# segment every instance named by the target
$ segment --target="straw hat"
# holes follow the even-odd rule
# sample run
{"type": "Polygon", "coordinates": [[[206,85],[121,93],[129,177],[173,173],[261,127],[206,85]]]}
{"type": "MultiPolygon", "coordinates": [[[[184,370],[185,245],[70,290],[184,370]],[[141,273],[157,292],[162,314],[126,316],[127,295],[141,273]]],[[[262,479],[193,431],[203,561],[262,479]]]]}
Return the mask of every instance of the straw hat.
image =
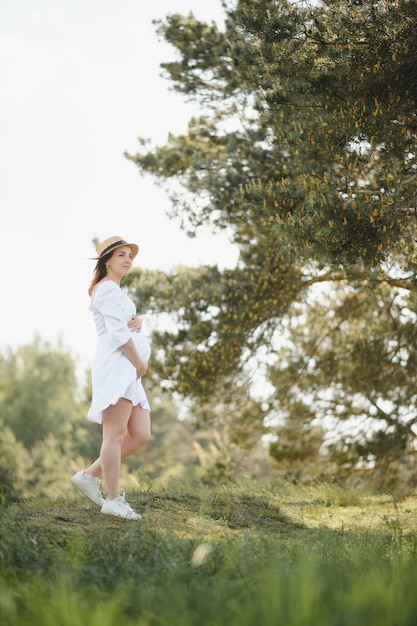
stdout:
{"type": "Polygon", "coordinates": [[[98,259],[122,246],[129,246],[132,251],[132,259],[138,254],[139,249],[138,245],[133,243],[129,243],[119,236],[113,236],[108,238],[99,244],[97,252],[98,252],[98,259]]]}

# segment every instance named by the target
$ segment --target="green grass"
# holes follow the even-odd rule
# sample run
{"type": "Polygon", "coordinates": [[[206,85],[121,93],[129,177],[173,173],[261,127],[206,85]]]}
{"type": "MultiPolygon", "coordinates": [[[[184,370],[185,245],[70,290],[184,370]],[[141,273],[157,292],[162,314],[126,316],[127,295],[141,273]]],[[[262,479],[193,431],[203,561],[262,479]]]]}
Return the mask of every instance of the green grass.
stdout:
{"type": "Polygon", "coordinates": [[[216,488],[173,484],[128,493],[128,499],[144,516],[143,523],[130,522],[100,515],[98,507],[73,491],[54,500],[34,498],[29,501],[2,507],[0,516],[0,624],[42,626],[277,626],[401,626],[417,624],[417,562],[416,553],[417,503],[412,496],[396,503],[390,496],[369,497],[331,486],[299,487],[281,485],[275,488],[255,483],[230,484],[216,488]]]}

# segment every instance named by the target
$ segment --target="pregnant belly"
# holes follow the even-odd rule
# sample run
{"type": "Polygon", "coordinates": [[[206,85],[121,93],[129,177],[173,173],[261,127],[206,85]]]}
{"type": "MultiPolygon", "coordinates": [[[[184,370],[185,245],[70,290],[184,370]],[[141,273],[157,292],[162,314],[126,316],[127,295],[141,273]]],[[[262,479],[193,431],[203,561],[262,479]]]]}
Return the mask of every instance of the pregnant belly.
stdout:
{"type": "Polygon", "coordinates": [[[151,351],[150,344],[145,334],[141,331],[140,333],[136,332],[132,333],[132,338],[139,355],[143,361],[148,362],[150,357],[151,351]]]}

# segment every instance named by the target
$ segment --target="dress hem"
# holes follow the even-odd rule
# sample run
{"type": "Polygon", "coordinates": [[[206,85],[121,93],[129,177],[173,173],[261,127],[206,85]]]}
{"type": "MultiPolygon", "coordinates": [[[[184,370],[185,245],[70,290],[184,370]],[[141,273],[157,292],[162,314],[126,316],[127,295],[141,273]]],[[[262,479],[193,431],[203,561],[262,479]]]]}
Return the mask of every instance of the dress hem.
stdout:
{"type": "Polygon", "coordinates": [[[143,389],[145,397],[139,398],[136,402],[136,398],[133,400],[130,398],[123,395],[119,396],[114,402],[111,402],[101,409],[92,411],[92,409],[88,412],[87,417],[88,421],[95,423],[102,424],[102,414],[108,407],[113,406],[122,398],[123,398],[131,402],[133,407],[140,405],[142,409],[147,410],[151,413],[151,408],[145,391],[143,389]]]}

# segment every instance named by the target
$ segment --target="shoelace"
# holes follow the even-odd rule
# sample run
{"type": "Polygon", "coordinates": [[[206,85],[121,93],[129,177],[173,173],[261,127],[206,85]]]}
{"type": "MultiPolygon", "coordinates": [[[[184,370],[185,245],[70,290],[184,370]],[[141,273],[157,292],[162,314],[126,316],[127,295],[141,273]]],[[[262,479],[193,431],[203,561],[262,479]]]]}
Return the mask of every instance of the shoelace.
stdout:
{"type": "Polygon", "coordinates": [[[134,513],[133,509],[132,508],[129,504],[129,503],[126,502],[125,497],[125,493],[124,491],[121,497],[123,498],[123,501],[126,506],[130,512],[134,513]]]}

